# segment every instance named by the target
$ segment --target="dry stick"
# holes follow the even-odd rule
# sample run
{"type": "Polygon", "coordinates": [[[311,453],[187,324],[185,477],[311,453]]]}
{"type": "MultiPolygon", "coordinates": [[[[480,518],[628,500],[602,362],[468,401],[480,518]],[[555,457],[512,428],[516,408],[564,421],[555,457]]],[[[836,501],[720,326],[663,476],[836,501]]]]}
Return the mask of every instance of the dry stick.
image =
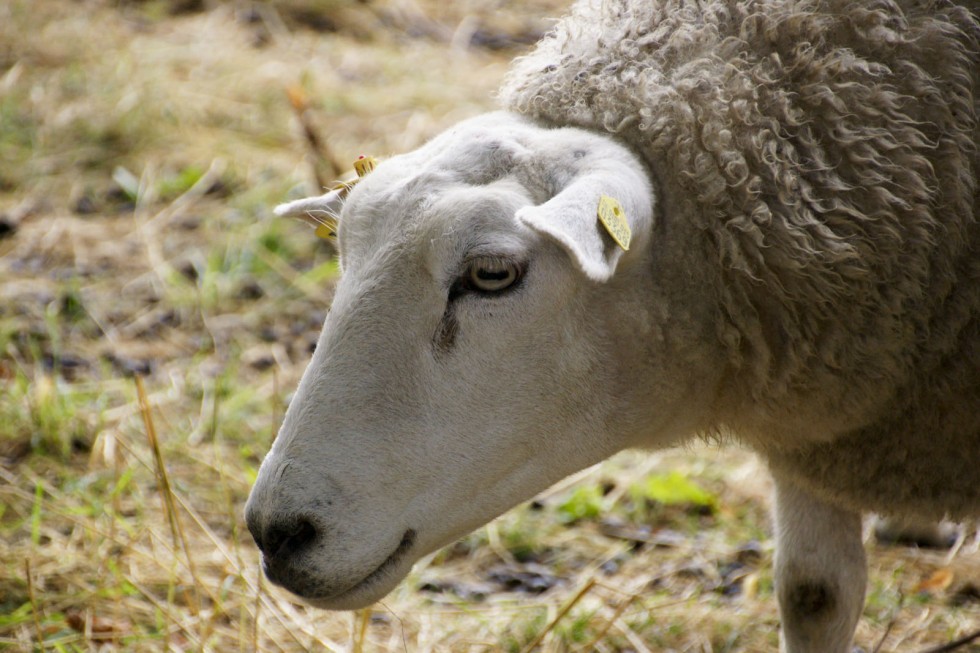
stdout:
{"type": "Polygon", "coordinates": [[[225,164],[219,160],[214,160],[204,175],[187,190],[162,210],[152,217],[143,219],[141,209],[142,201],[138,198],[134,214],[137,219],[139,235],[143,239],[150,269],[149,273],[155,275],[165,288],[168,284],[168,279],[173,278],[175,274],[173,267],[163,255],[160,243],[157,236],[162,224],[175,215],[186,210],[207,193],[214,183],[219,180],[225,164]]]}
{"type": "Polygon", "coordinates": [[[885,631],[872,653],[879,653],[889,635],[896,623],[899,615],[903,609],[905,598],[904,592],[900,588],[899,592],[897,604],[894,610],[892,618],[890,619],[885,631]]]}
{"type": "MultiPolygon", "coordinates": [[[[173,627],[183,632],[185,636],[189,639],[193,646],[201,650],[201,639],[192,632],[185,624],[181,623],[179,616],[175,614],[169,609],[169,605],[160,601],[146,588],[140,583],[136,581],[133,577],[123,574],[126,581],[156,609],[172,622],[173,627]]],[[[165,640],[169,643],[170,631],[170,627],[164,633],[165,640]]],[[[169,644],[165,649],[170,649],[169,644]]]]}
{"type": "Polygon", "coordinates": [[[594,577],[588,581],[558,613],[554,619],[522,650],[522,653],[530,653],[547,635],[557,624],[585,595],[589,591],[595,586],[596,582],[594,577]]]}
{"type": "MultiPolygon", "coordinates": [[[[242,567],[238,564],[218,537],[191,505],[183,500],[178,494],[174,496],[179,505],[191,518],[209,539],[216,549],[222,556],[237,572],[247,588],[253,589],[253,586],[243,572],[242,567]]],[[[286,621],[284,615],[275,609],[275,605],[263,596],[261,567],[257,579],[257,583],[254,587],[256,594],[256,602],[261,601],[272,614],[278,623],[284,627],[288,635],[300,646],[304,646],[304,644],[286,621]]],[[[208,593],[217,605],[218,600],[205,585],[205,589],[208,593]]],[[[314,632],[307,629],[303,633],[315,636],[314,632]]],[[[276,641],[276,645],[282,647],[276,641]]]]}
{"type": "Polygon", "coordinates": [[[872,653],[879,653],[881,649],[888,637],[896,623],[896,618],[892,618],[887,625],[885,631],[881,637],[878,643],[872,651],[872,653]]]}
{"type": "MultiPolygon", "coordinates": [[[[92,524],[67,511],[58,510],[55,505],[50,508],[56,514],[93,533],[119,544],[126,544],[114,534],[99,529],[92,524]]],[[[178,494],[172,496],[197,522],[229,563],[235,566],[235,562],[216,537],[190,506],[185,503],[178,494]]],[[[287,622],[283,614],[276,610],[274,605],[263,597],[261,592],[262,582],[260,573],[256,590],[256,599],[259,604],[264,603],[271,612],[274,618],[298,644],[300,641],[287,622]]],[[[19,488],[17,478],[0,467],[0,479],[5,480],[8,485],[0,487],[0,495],[7,493],[17,496],[26,501],[32,500],[34,495],[19,488]]],[[[124,439],[118,439],[117,444],[121,445],[133,459],[149,470],[153,466],[144,460],[124,439]]],[[[167,616],[174,617],[168,610],[145,591],[134,581],[130,579],[134,586],[167,616]]],[[[35,482],[44,487],[45,491],[57,498],[63,496],[56,487],[49,486],[42,478],[30,476],[35,482]]],[[[134,552],[149,561],[159,562],[154,556],[135,547],[134,552]]],[[[198,639],[174,618],[174,623],[193,640],[198,639]]],[[[251,585],[244,576],[246,585],[251,585]]]]}
{"type": "Polygon", "coordinates": [[[42,652],[44,649],[44,638],[41,624],[39,608],[36,599],[33,583],[31,568],[30,559],[24,558],[25,570],[29,599],[31,604],[33,619],[36,631],[36,635],[38,640],[38,647],[42,652]]]}
{"type": "MultiPolygon", "coordinates": [[[[193,567],[189,567],[194,580],[195,596],[199,599],[200,589],[206,592],[213,605],[217,606],[208,621],[203,621],[205,630],[202,634],[205,640],[215,618],[223,614],[221,607],[221,600],[208,585],[201,582],[193,567]]],[[[181,508],[191,516],[205,534],[209,537],[216,548],[230,563],[231,561],[230,555],[216,542],[216,536],[208,528],[199,515],[186,503],[178,495],[174,494],[175,499],[181,508]]],[[[173,543],[167,550],[171,555],[172,563],[170,571],[171,579],[174,578],[176,569],[179,563],[179,548],[173,543]]],[[[160,547],[167,547],[166,541],[150,528],[147,533],[151,541],[156,541],[160,547]]],[[[143,555],[160,566],[159,557],[143,555]]],[[[199,612],[195,612],[195,616],[200,616],[199,612]]],[[[183,530],[180,535],[183,539],[183,530]]],[[[172,586],[174,592],[176,586],[172,586]]]]}
{"type": "MultiPolygon", "coordinates": [[[[182,630],[192,639],[198,639],[182,624],[178,623],[177,618],[153,597],[135,580],[131,577],[123,575],[127,582],[131,584],[167,617],[172,619],[177,627],[182,630]]],[[[87,530],[104,538],[108,538],[109,534],[105,531],[93,527],[90,523],[80,520],[77,516],[65,511],[61,511],[52,506],[49,511],[87,530]]],[[[130,546],[129,551],[146,560],[152,562],[159,563],[158,559],[149,553],[137,547],[130,546]]],[[[11,486],[4,486],[4,490],[23,499],[31,499],[33,495],[11,486]]],[[[10,483],[14,482],[13,477],[0,468],[0,478],[10,483]]],[[[120,545],[127,544],[120,540],[110,540],[120,545]]],[[[54,488],[44,488],[50,494],[55,492],[54,488]]],[[[155,537],[151,531],[151,537],[155,537]]],[[[166,543],[161,543],[164,547],[166,543]]]]}
{"type": "Polygon", "coordinates": [[[257,247],[253,252],[257,258],[294,287],[311,299],[322,302],[324,298],[324,288],[314,283],[297,271],[287,262],[263,247],[257,247]]]}
{"type": "MultiPolygon", "coordinates": [[[[237,573],[240,582],[247,588],[248,583],[244,575],[244,565],[239,545],[240,539],[239,520],[231,487],[225,471],[221,449],[223,442],[218,426],[220,393],[218,387],[219,379],[214,382],[211,426],[210,429],[214,459],[214,468],[218,473],[220,487],[223,488],[227,510],[226,516],[231,527],[231,534],[234,551],[234,561],[232,561],[232,552],[226,550],[206,525],[192,510],[188,511],[194,520],[203,525],[202,529],[208,537],[212,538],[212,542],[217,550],[227,559],[237,573]]],[[[239,650],[244,652],[247,632],[247,619],[248,611],[244,601],[239,604],[239,650]]],[[[253,627],[252,651],[257,651],[257,628],[253,627]]],[[[181,505],[187,509],[187,504],[181,500],[181,505]]]]}
{"type": "Polygon", "coordinates": [[[408,648],[404,623],[400,616],[396,613],[383,601],[378,601],[378,604],[382,606],[398,623],[402,642],[403,651],[408,652],[408,648]]]}
{"type": "Polygon", "coordinates": [[[980,638],[980,630],[977,631],[958,639],[943,645],[924,650],[920,653],[947,653],[960,648],[980,638]]]}
{"type": "MultiPolygon", "coordinates": [[[[113,472],[113,486],[111,498],[111,505],[112,515],[109,525],[109,540],[115,543],[116,539],[117,520],[122,513],[121,493],[119,485],[122,477],[123,469],[123,458],[122,453],[115,447],[118,443],[115,433],[109,432],[104,436],[112,439],[112,445],[110,454],[112,458],[113,472]]],[[[107,439],[106,447],[109,447],[107,439]]]]}
{"type": "Polygon", "coordinates": [[[370,619],[370,608],[365,608],[357,612],[358,620],[360,622],[360,626],[354,648],[354,653],[363,653],[366,636],[370,619]]]}
{"type": "Polygon", "coordinates": [[[184,213],[197,201],[208,193],[221,178],[225,169],[225,162],[220,159],[214,159],[203,175],[190,187],[160,211],[151,217],[147,218],[142,226],[156,229],[158,224],[165,223],[174,216],[184,213]]]}
{"type": "Polygon", "coordinates": [[[870,653],[877,653],[881,651],[881,647],[885,645],[885,641],[891,633],[895,625],[898,620],[898,616],[901,612],[902,604],[905,598],[900,592],[898,598],[898,608],[892,618],[888,620],[888,624],[885,628],[885,632],[882,634],[881,639],[878,640],[878,644],[870,653]]]}
{"type": "Polygon", "coordinates": [[[318,188],[323,189],[329,187],[332,183],[332,179],[337,178],[343,169],[325,142],[319,135],[312,122],[308,98],[302,88],[298,86],[290,86],[285,90],[291,106],[303,131],[304,141],[313,158],[312,169],[318,188]],[[329,175],[323,175],[318,162],[329,168],[329,175]]]}
{"type": "MultiPolygon", "coordinates": [[[[112,538],[109,532],[96,528],[89,522],[83,520],[77,516],[66,510],[60,510],[55,506],[49,506],[48,512],[66,520],[81,528],[85,529],[89,532],[99,536],[117,544],[121,545],[128,544],[121,540],[112,538]]],[[[0,486],[1,491],[0,494],[7,493],[20,498],[22,500],[31,500],[34,496],[17,488],[8,486],[0,486]]],[[[0,468],[0,478],[8,483],[16,482],[14,477],[0,468]]],[[[150,561],[156,561],[152,556],[137,549],[132,550],[150,561]]],[[[45,491],[51,494],[49,489],[45,487],[45,491]]]]}
{"type": "MultiPolygon", "coordinates": [[[[211,418],[209,428],[209,435],[212,442],[217,444],[218,438],[219,408],[220,403],[221,389],[218,385],[221,383],[220,378],[214,378],[212,393],[213,391],[211,418]]],[[[212,343],[215,341],[212,335],[212,343]]]]}
{"type": "Polygon", "coordinates": [[[183,548],[189,571],[194,581],[194,589],[192,610],[195,615],[200,613],[200,600],[197,594],[201,584],[184,534],[180,522],[174,498],[174,494],[169,481],[152,418],[149,404],[146,395],[141,376],[134,375],[140,408],[146,429],[148,440],[155,459],[157,475],[163,502],[164,509],[170,525],[174,549],[183,548]]]}
{"type": "MultiPolygon", "coordinates": [[[[104,531],[66,510],[59,510],[58,505],[68,502],[66,498],[56,487],[49,484],[42,478],[33,474],[28,471],[23,472],[28,481],[41,488],[55,499],[54,503],[48,507],[47,511],[93,533],[120,545],[132,545],[129,542],[112,537],[112,531],[104,531]]],[[[197,512],[178,495],[174,495],[176,500],[208,537],[217,550],[233,566],[235,561],[224,547],[219,539],[197,512]]],[[[18,497],[23,501],[31,501],[35,499],[35,495],[16,486],[19,479],[0,466],[0,479],[8,484],[0,487],[0,495],[9,494],[18,497]]],[[[156,560],[152,555],[137,548],[132,548],[132,550],[151,562],[156,560]]],[[[143,462],[121,439],[120,442],[135,459],[149,469],[149,465],[143,462]]]]}
{"type": "MultiPolygon", "coordinates": [[[[98,528],[66,510],[60,510],[56,505],[65,503],[64,495],[59,493],[57,489],[48,485],[42,478],[27,474],[28,480],[43,488],[45,492],[56,499],[55,504],[49,507],[48,511],[92,533],[117,544],[128,546],[128,551],[149,562],[159,564],[158,558],[146,551],[114,536],[109,532],[98,528]]],[[[6,481],[7,485],[0,486],[0,495],[9,494],[26,501],[33,500],[34,495],[15,486],[17,479],[0,466],[0,480],[6,481]]],[[[234,560],[222,547],[217,537],[206,525],[197,513],[177,496],[176,499],[198,524],[229,563],[234,565],[234,560]]],[[[126,577],[127,582],[132,583],[143,595],[148,596],[148,592],[142,588],[133,578],[126,577]]],[[[179,628],[193,637],[182,624],[176,624],[179,628]]],[[[128,449],[135,459],[142,462],[132,449],[128,449]]],[[[166,617],[174,617],[168,610],[162,610],[166,617]]],[[[279,623],[285,627],[289,626],[279,617],[279,623]]],[[[150,597],[156,607],[161,608],[160,604],[150,597]]],[[[151,531],[149,536],[154,539],[157,535],[151,531]]],[[[161,542],[161,546],[166,546],[166,542],[161,542]]],[[[124,441],[120,440],[123,445],[127,446],[124,441]]],[[[300,642],[294,635],[296,642],[300,642]]],[[[176,553],[175,548],[172,553],[176,553]]],[[[261,575],[259,581],[261,585],[261,575]]]]}
{"type": "Polygon", "coordinates": [[[256,590],[254,616],[252,634],[252,651],[259,651],[258,643],[259,635],[259,628],[260,612],[263,586],[263,573],[261,567],[261,563],[259,563],[256,586],[256,590]]]}
{"type": "Polygon", "coordinates": [[[622,615],[625,611],[633,602],[638,597],[635,593],[627,599],[622,601],[604,625],[594,637],[592,640],[577,649],[579,651],[585,651],[594,650],[595,645],[602,640],[613,625],[622,615]]]}
{"type": "MultiPolygon", "coordinates": [[[[264,604],[273,617],[296,643],[302,646],[302,642],[287,621],[288,617],[276,610],[276,606],[262,595],[262,577],[260,571],[255,589],[257,605],[264,604]]],[[[47,509],[54,514],[115,543],[132,547],[132,543],[110,537],[109,532],[98,528],[68,511],[58,510],[59,501],[47,509]]],[[[195,511],[181,499],[179,495],[175,495],[176,499],[201,528],[222,555],[231,565],[235,566],[235,561],[223,547],[217,537],[195,511]]],[[[30,502],[35,497],[32,493],[26,492],[17,486],[18,479],[0,466],[0,480],[6,481],[7,485],[0,485],[0,495],[9,494],[30,502]]],[[[167,617],[173,620],[174,624],[194,641],[198,640],[177,618],[165,605],[160,603],[145,590],[132,578],[126,577],[127,582],[131,583],[156,607],[167,617]]],[[[46,492],[57,499],[65,497],[54,487],[49,485],[39,477],[28,475],[29,481],[42,486],[46,492]]],[[[129,550],[144,560],[159,564],[158,558],[138,547],[134,547],[129,550]]],[[[118,440],[134,458],[149,469],[150,468],[124,440],[118,440]]],[[[253,586],[244,575],[242,577],[248,587],[253,586]]],[[[273,642],[276,646],[283,647],[277,642],[273,642]]],[[[151,538],[157,536],[150,531],[151,538]]],[[[401,620],[396,614],[392,613],[395,618],[401,620]]],[[[161,546],[166,546],[165,542],[161,542],[161,546]]]]}
{"type": "Polygon", "coordinates": [[[646,646],[643,641],[631,627],[620,620],[617,620],[614,624],[621,633],[634,648],[634,649],[640,653],[652,653],[651,649],[646,646]]]}

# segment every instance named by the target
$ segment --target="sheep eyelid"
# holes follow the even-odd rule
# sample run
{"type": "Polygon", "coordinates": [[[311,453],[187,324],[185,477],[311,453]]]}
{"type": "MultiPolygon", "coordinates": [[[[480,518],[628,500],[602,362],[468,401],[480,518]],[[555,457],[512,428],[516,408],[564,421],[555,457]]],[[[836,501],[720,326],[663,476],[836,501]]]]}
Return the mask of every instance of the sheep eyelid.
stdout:
{"type": "Polygon", "coordinates": [[[510,257],[504,256],[481,255],[471,257],[465,260],[460,271],[449,288],[448,299],[449,304],[466,295],[488,298],[497,298],[511,294],[521,288],[529,266],[527,263],[518,261],[510,257]],[[473,265],[480,261],[490,261],[513,266],[516,274],[515,280],[507,286],[497,290],[487,290],[476,287],[470,277],[470,271],[473,265]]]}

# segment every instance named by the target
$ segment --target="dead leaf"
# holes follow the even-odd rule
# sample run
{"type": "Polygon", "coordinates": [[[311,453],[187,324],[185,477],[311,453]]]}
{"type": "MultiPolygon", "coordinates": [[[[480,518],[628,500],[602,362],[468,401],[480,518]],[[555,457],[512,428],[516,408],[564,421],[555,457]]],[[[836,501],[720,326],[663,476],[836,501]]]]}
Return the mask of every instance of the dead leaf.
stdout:
{"type": "Polygon", "coordinates": [[[913,591],[916,593],[924,593],[937,595],[950,586],[954,578],[953,572],[948,568],[940,568],[916,585],[913,591]]]}
{"type": "Polygon", "coordinates": [[[67,613],[65,618],[68,625],[74,630],[83,634],[87,632],[91,633],[92,639],[103,639],[114,638],[123,635],[127,630],[126,626],[118,621],[93,615],[88,615],[79,611],[72,611],[67,613]]]}
{"type": "Polygon", "coordinates": [[[300,86],[295,84],[287,87],[286,90],[287,97],[291,105],[296,112],[304,112],[309,106],[309,99],[304,89],[300,86]]]}

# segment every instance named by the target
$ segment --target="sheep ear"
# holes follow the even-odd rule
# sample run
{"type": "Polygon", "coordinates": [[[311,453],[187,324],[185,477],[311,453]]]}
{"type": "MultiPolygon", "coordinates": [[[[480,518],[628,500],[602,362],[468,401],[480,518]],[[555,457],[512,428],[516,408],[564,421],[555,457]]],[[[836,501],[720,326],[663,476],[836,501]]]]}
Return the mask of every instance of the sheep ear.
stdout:
{"type": "Polygon", "coordinates": [[[612,278],[621,257],[632,248],[641,247],[646,241],[652,224],[652,190],[649,182],[641,170],[620,164],[614,167],[586,172],[576,178],[558,194],[544,204],[522,208],[516,214],[517,220],[552,238],[564,247],[589,278],[602,282],[612,278]]]}
{"type": "Polygon", "coordinates": [[[302,199],[279,205],[273,210],[278,217],[291,217],[298,218],[308,223],[316,229],[316,235],[332,242],[336,241],[337,225],[337,219],[348,187],[342,186],[320,196],[302,199]]]}

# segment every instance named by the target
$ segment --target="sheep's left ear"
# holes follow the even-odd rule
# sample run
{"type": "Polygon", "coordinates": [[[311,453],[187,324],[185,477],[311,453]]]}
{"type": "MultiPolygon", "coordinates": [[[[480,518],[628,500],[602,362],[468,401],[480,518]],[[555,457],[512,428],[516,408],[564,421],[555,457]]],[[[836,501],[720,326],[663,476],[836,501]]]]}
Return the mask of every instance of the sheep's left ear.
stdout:
{"type": "Polygon", "coordinates": [[[553,238],[565,248],[589,278],[602,282],[611,278],[621,257],[630,249],[645,243],[651,229],[653,196],[651,185],[642,167],[635,161],[612,160],[581,172],[554,197],[541,205],[522,208],[516,214],[517,219],[532,228],[553,238]]]}

